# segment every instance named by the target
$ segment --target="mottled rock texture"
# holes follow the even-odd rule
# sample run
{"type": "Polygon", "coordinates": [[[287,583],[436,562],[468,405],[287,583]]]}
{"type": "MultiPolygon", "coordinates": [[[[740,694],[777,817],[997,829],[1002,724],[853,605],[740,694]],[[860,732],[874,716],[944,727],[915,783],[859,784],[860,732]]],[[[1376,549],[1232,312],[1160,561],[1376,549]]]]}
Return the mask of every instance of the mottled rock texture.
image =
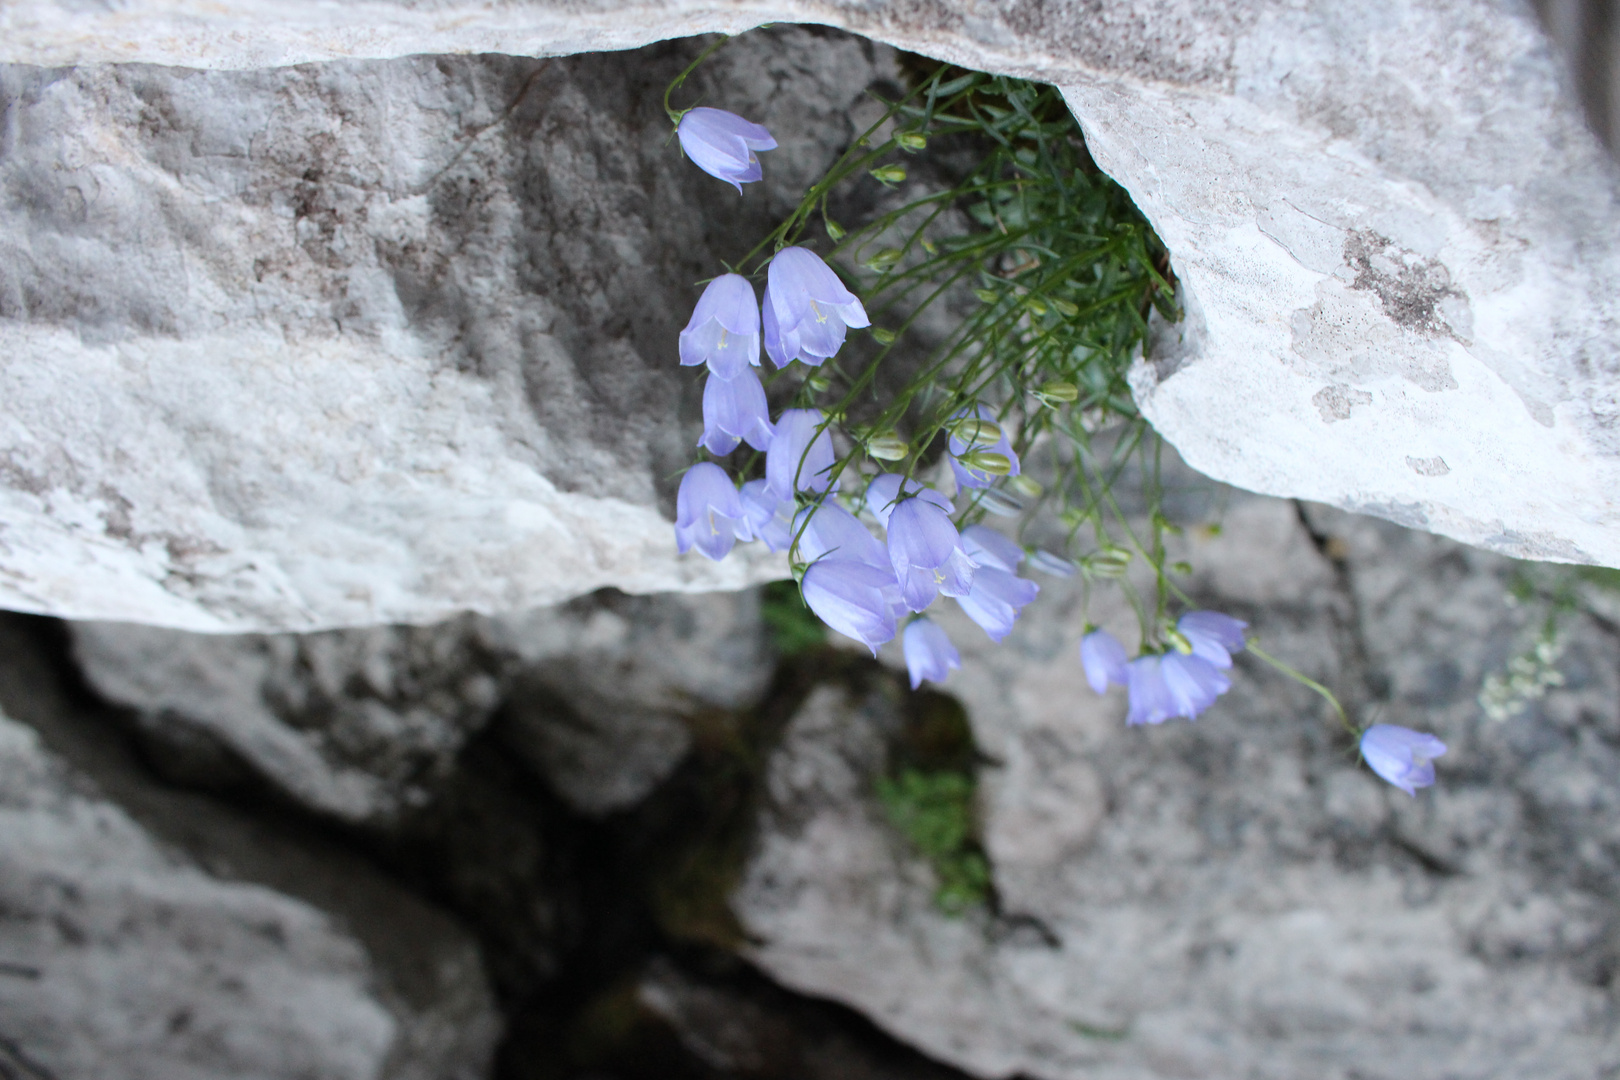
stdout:
{"type": "Polygon", "coordinates": [[[130,624],[72,623],[76,656],[89,683],[108,700],[128,707],[165,770],[188,783],[218,784],[244,765],[303,807],[350,822],[385,826],[430,802],[455,767],[461,750],[503,706],[503,738],[571,807],[596,814],[634,804],[675,768],[691,743],[685,719],[704,710],[750,708],[764,692],[774,661],[760,625],[757,590],[735,593],[630,597],[612,591],[528,614],[496,618],[464,617],[427,627],[364,628],[299,635],[204,635],[130,624]]]}
{"type": "Polygon", "coordinates": [[[20,721],[0,716],[0,1004],[0,1073],[25,1079],[227,1080],[477,1080],[487,1075],[501,1026],[475,940],[450,918],[355,856],[198,796],[158,785],[123,748],[114,730],[90,720],[47,683],[13,624],[0,628],[7,656],[0,694],[20,721]]]}
{"type": "Polygon", "coordinates": [[[964,665],[944,686],[965,704],[980,751],[980,835],[993,869],[994,903],[960,919],[935,909],[933,873],[889,824],[873,792],[897,721],[894,697],[823,685],[806,699],[772,758],[759,842],[733,903],[759,964],[789,987],[853,1004],[904,1040],[980,1076],[1131,1080],[1194,1076],[1372,1078],[1474,1076],[1575,1080],[1620,1068],[1614,997],[1620,858],[1615,768],[1620,749],[1620,647],[1614,624],[1583,617],[1572,624],[1562,686],[1513,720],[1485,720],[1476,699],[1483,677],[1519,647],[1538,616],[1505,605],[1506,559],[1380,522],[1274,500],[1234,498],[1219,537],[1190,533],[1197,601],[1249,620],[1265,648],[1337,690],[1360,716],[1437,732],[1449,745],[1436,786],[1411,799],[1358,766],[1353,745],[1310,692],[1249,656],[1238,658],[1232,691],[1196,722],[1127,730],[1122,690],[1099,698],[1086,686],[1075,649],[1086,614],[1133,643],[1136,623],[1124,605],[1103,599],[1085,610],[1078,586],[1053,579],[999,648],[948,605],[935,616],[961,647],[964,665]]]}
{"type": "Polygon", "coordinates": [[[1167,329],[1134,381],[1140,405],[1197,469],[1253,490],[1312,498],[1517,555],[1619,564],[1614,333],[1619,235],[1614,167],[1582,120],[1574,91],[1526,6],[1502,1],[1217,4],[720,2],[127,4],[106,8],[33,0],[0,10],[0,302],[4,416],[0,603],[29,610],[219,630],[310,629],[532,607],[610,584],[632,591],[736,586],[781,565],[675,559],[660,508],[691,444],[692,384],[671,366],[671,342],[702,279],[850,134],[847,114],[879,68],[868,47],[829,33],[780,28],[733,44],[691,89],[770,124],[786,144],[771,157],[769,190],[734,199],[668,149],[657,98],[691,46],[541,62],[498,55],[385,58],[418,53],[572,54],[766,22],[819,21],[978,68],[1024,74],[1062,85],[1099,163],[1130,190],[1171,248],[1189,317],[1167,329]]]}

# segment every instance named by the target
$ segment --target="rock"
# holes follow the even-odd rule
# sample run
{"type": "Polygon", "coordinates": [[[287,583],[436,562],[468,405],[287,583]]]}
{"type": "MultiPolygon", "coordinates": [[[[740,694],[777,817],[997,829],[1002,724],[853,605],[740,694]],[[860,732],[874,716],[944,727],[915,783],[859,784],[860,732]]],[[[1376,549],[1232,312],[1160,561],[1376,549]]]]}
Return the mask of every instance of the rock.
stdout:
{"type": "Polygon", "coordinates": [[[464,745],[507,702],[503,737],[576,809],[596,814],[633,804],[673,770],[691,742],[684,719],[703,710],[749,708],[764,694],[774,662],[760,626],[758,592],[631,597],[609,591],[556,608],[498,618],[465,617],[428,627],[392,627],[277,635],[211,635],[117,623],[72,623],[75,656],[88,681],[104,698],[132,709],[153,761],[170,776],[193,786],[216,787],[239,781],[245,768],[303,806],[346,821],[386,826],[430,801],[449,775],[464,745]]]}
{"type": "Polygon", "coordinates": [[[5,709],[27,711],[34,727],[0,716],[0,900],[8,916],[0,922],[0,1069],[20,1077],[160,1076],[178,1078],[388,1078],[476,1080],[486,1074],[501,1027],[474,940],[454,922],[352,856],[295,839],[270,824],[249,821],[205,797],[178,794],[154,785],[120,753],[116,733],[68,712],[19,672],[14,627],[6,626],[5,709]]]}
{"type": "Polygon", "coordinates": [[[962,667],[944,686],[966,706],[980,750],[980,834],[993,871],[993,903],[954,919],[934,906],[934,874],[887,821],[873,793],[895,705],[826,685],[807,698],[772,757],[757,847],[732,902],[758,965],[789,988],[850,1004],[923,1052],[983,1077],[1108,1078],[1477,1075],[1532,1078],[1592,1076],[1620,1065],[1612,987],[1618,954],[1610,896],[1619,884],[1612,775],[1620,744],[1620,645],[1611,626],[1576,618],[1559,665],[1566,681],[1513,720],[1486,720],[1476,695],[1540,617],[1503,604],[1510,563],[1452,542],[1319,507],[1235,496],[1218,538],[1189,529],[1198,602],[1250,620],[1266,650],[1334,688],[1361,717],[1433,731],[1448,743],[1437,784],[1411,799],[1357,765],[1354,747],[1312,693],[1249,656],[1238,658],[1232,691],[1196,722],[1125,729],[1123,692],[1093,695],[1080,670],[1075,646],[1086,617],[1134,642],[1135,619],[1121,603],[1099,599],[1086,611],[1078,582],[1041,577],[1042,595],[999,648],[950,606],[931,612],[962,650],[962,667]]]}
{"type": "Polygon", "coordinates": [[[1098,11],[1079,0],[987,12],[956,5],[696,5],[605,0],[555,6],[147,4],[90,12],[60,0],[28,0],[0,13],[6,156],[0,167],[0,347],[6,351],[1,603],[19,609],[210,630],[313,629],[529,608],[611,584],[631,592],[736,586],[784,572],[779,559],[677,560],[668,543],[668,479],[690,455],[695,387],[670,365],[669,349],[700,279],[763,232],[769,212],[849,137],[848,111],[884,66],[853,38],[779,27],[723,49],[692,91],[769,122],[783,138],[765,191],[730,201],[668,148],[657,96],[695,46],[545,61],[421,53],[560,53],[629,48],[662,38],[801,16],[977,68],[1010,71],[1062,85],[1099,163],[1127,187],[1170,246],[1189,317],[1160,338],[1133,382],[1141,408],[1199,470],[1253,490],[1311,498],[1521,556],[1620,564],[1612,394],[1619,221],[1614,172],[1528,9],[1464,0],[1416,10],[1402,3],[1207,5],[1192,14],[1145,1],[1098,11]]]}

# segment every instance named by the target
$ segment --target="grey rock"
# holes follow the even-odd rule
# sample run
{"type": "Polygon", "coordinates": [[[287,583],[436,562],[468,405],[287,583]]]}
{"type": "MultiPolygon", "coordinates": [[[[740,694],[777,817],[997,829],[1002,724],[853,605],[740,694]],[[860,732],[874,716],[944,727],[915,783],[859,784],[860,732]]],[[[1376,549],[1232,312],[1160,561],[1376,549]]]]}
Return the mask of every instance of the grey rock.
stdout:
{"type": "Polygon", "coordinates": [[[89,683],[107,700],[131,708],[156,762],[177,780],[209,787],[231,782],[246,768],[304,806],[347,821],[385,826],[431,801],[466,744],[506,704],[503,736],[575,809],[598,814],[634,804],[674,769],[691,744],[686,719],[707,710],[745,710],[764,694],[774,662],[760,623],[757,591],[632,597],[607,591],[557,608],[498,618],[461,617],[435,626],[370,628],[297,635],[215,635],[113,623],[71,623],[76,658],[89,683]]]}
{"type": "Polygon", "coordinates": [[[1510,562],[1450,541],[1320,507],[1234,495],[1218,537],[1190,528],[1184,550],[1201,569],[1190,587],[1201,604],[1249,619],[1265,649],[1333,688],[1360,717],[1436,732],[1449,745],[1435,786],[1410,799],[1357,765],[1353,744],[1312,693],[1249,656],[1238,658],[1232,691],[1196,722],[1127,730],[1121,690],[1099,698],[1085,684],[1075,647],[1087,617],[1133,642],[1135,617],[1103,590],[1087,609],[1078,584],[1041,577],[1042,595],[999,648],[950,606],[931,612],[961,648],[963,665],[943,687],[964,702],[980,749],[981,832],[997,891],[993,908],[950,919],[932,905],[933,873],[888,824],[872,793],[894,705],[829,685],[812,693],[772,756],[757,848],[731,904],[753,943],[749,956],[788,987],[849,1003],[922,1051],[984,1077],[1145,1080],[1196,1075],[1264,1078],[1459,1075],[1576,1080],[1620,1067],[1612,986],[1619,957],[1612,899],[1620,885],[1613,775],[1620,748],[1620,644],[1612,628],[1583,616],[1572,624],[1561,665],[1566,681],[1515,719],[1487,720],[1476,699],[1482,680],[1522,644],[1540,616],[1503,602],[1510,562]]]}
{"type": "MultiPolygon", "coordinates": [[[[55,1078],[333,1078],[337,1080],[473,1080],[486,1075],[501,1026],[476,947],[467,932],[354,858],[301,845],[201,798],[174,794],[150,783],[108,744],[111,733],[64,716],[33,698],[28,703],[39,729],[0,716],[0,960],[0,1060],[9,1076],[55,1078]]],[[[5,679],[8,708],[17,703],[15,663],[5,679]]]]}
{"type": "Polygon", "coordinates": [[[848,113],[884,64],[858,41],[794,28],[748,36],[721,54],[692,91],[768,122],[784,137],[765,191],[734,201],[667,148],[657,92],[692,48],[542,61],[417,53],[569,54],[796,17],[972,66],[1060,84],[1099,163],[1129,189],[1171,248],[1189,316],[1163,332],[1133,381],[1140,406],[1197,469],[1252,490],[1312,498],[1521,556],[1619,564],[1613,395],[1620,244],[1614,165],[1583,121],[1574,90],[1527,6],[1487,0],[1434,3],[1091,4],[690,4],[592,0],[564,5],[144,3],[92,10],[65,0],[27,0],[0,13],[5,159],[0,164],[0,342],[6,364],[1,602],[20,609],[211,630],[276,630],[438,619],[459,610],[519,610],[612,584],[631,592],[733,586],[783,573],[779,559],[677,560],[668,547],[668,480],[690,453],[693,398],[668,356],[694,291],[849,134],[848,113]]]}

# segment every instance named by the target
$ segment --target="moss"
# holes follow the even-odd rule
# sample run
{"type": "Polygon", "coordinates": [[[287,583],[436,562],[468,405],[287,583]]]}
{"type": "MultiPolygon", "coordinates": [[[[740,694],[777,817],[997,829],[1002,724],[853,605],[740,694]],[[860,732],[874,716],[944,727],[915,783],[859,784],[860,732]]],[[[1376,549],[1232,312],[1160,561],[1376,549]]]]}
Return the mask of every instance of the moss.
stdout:
{"type": "Polygon", "coordinates": [[[936,905],[947,914],[958,914],[989,901],[990,877],[988,864],[975,839],[975,778],[969,773],[950,771],[929,772],[907,767],[896,776],[879,778],[876,791],[891,823],[904,835],[915,850],[929,861],[939,882],[934,898],[936,905]]]}

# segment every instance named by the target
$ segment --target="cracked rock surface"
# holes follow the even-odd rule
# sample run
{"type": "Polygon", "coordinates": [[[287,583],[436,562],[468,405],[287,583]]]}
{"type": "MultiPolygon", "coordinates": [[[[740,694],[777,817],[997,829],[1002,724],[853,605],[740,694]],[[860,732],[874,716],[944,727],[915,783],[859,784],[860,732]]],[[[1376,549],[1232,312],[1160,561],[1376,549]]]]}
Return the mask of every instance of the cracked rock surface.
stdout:
{"type": "MultiPolygon", "coordinates": [[[[961,648],[963,665],[943,687],[965,705],[981,753],[979,830],[993,870],[994,902],[961,919],[935,908],[933,872],[889,823],[874,793],[896,711],[892,698],[826,685],[806,697],[771,757],[757,844],[733,903],[760,967],[793,989],[853,1004],[899,1037],[978,1076],[1142,1080],[1189,1076],[1384,1078],[1460,1075],[1578,1079],[1620,1068],[1613,990],[1620,855],[1614,765],[1620,749],[1620,644],[1613,626],[1585,617],[1571,628],[1561,687],[1514,719],[1486,720],[1476,699],[1482,679],[1518,647],[1524,620],[1503,604],[1507,561],[1451,542],[1323,508],[1239,496],[1229,504],[1220,536],[1191,533],[1197,602],[1248,619],[1266,649],[1334,688],[1358,715],[1438,733],[1449,744],[1436,786],[1412,798],[1373,777],[1313,694],[1248,656],[1238,658],[1233,689],[1197,721],[1127,730],[1121,689],[1099,698],[1087,686],[1075,652],[1083,618],[1079,587],[1053,578],[999,648],[953,608],[929,612],[961,648]]],[[[1089,617],[1134,642],[1135,620],[1124,607],[1093,602],[1089,617]]]]}
{"type": "Polygon", "coordinates": [[[456,922],[354,855],[198,796],[152,783],[112,730],[97,724],[65,696],[14,623],[0,628],[8,658],[0,682],[7,709],[28,722],[0,716],[0,1029],[0,1074],[26,1080],[120,1077],[182,1080],[331,1078],[335,1080],[476,1080],[487,1075],[502,1028],[476,939],[456,922]]]}
{"type": "Polygon", "coordinates": [[[1198,470],[1254,491],[1310,498],[1515,555],[1620,565],[1614,335],[1620,268],[1615,166],[1583,122],[1573,89],[1526,5],[1486,0],[1204,4],[1062,2],[1012,5],[795,2],[357,5],[139,2],[92,12],[66,0],[27,0],[0,17],[0,345],[8,358],[0,387],[0,601],[15,609],[224,632],[431,621],[461,611],[524,610],[610,585],[632,592],[732,587],[782,574],[780,561],[676,559],[668,538],[670,480],[690,456],[696,400],[670,353],[700,280],[763,233],[786,199],[851,137],[849,113],[885,68],[881,49],[832,31],[777,26],[724,49],[690,89],[769,124],[780,138],[763,187],[737,200],[670,150],[658,96],[695,44],[533,60],[796,18],[834,25],[928,55],[1058,83],[1083,126],[1095,160],[1128,189],[1170,247],[1188,318],[1161,333],[1133,383],[1140,407],[1198,470]]]}

